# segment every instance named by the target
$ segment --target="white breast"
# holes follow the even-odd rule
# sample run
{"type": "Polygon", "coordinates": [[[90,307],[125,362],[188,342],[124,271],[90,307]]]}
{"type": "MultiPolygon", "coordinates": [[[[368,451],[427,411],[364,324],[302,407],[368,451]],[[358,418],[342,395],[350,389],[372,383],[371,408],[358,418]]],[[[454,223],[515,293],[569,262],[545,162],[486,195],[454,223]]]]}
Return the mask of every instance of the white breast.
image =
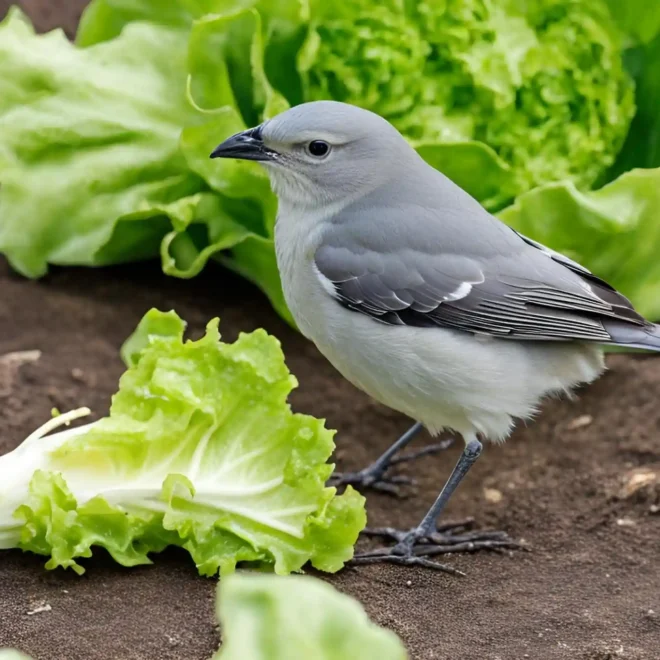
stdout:
{"type": "Polygon", "coordinates": [[[301,332],[315,342],[319,331],[324,325],[321,319],[326,301],[335,304],[330,295],[331,291],[324,286],[314,263],[314,255],[318,246],[321,242],[325,226],[323,221],[314,223],[308,218],[298,218],[292,214],[285,215],[279,214],[275,229],[275,246],[277,263],[281,278],[284,296],[288,306],[301,332]]]}

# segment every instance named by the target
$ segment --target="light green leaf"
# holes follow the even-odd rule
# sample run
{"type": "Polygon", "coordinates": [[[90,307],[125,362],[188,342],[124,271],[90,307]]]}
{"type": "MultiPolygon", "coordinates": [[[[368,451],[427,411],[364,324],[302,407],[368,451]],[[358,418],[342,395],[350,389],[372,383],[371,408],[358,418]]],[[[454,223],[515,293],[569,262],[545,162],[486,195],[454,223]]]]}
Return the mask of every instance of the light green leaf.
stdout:
{"type": "Polygon", "coordinates": [[[440,171],[474,197],[489,209],[498,209],[515,196],[516,186],[514,174],[506,163],[500,159],[494,151],[484,143],[472,141],[468,142],[425,144],[420,144],[415,148],[425,161],[440,171]],[[475,172],[479,172],[479,176],[475,176],[475,172]]]}
{"type": "MultiPolygon", "coordinates": [[[[182,149],[192,170],[200,174],[215,189],[231,200],[225,204],[222,223],[226,231],[218,232],[219,237],[210,236],[208,246],[190,257],[195,271],[199,270],[210,256],[215,254],[218,260],[259,286],[266,294],[275,308],[289,323],[293,322],[283,297],[274,251],[273,236],[277,204],[264,169],[255,163],[220,159],[211,161],[208,156],[210,149],[227,137],[246,128],[245,120],[232,106],[224,105],[228,93],[244,99],[238,103],[246,116],[248,107],[254,109],[249,123],[253,125],[265,118],[284,110],[288,104],[270,85],[263,70],[264,50],[260,15],[255,10],[246,10],[226,16],[209,16],[196,22],[191,33],[189,62],[190,72],[190,94],[192,102],[208,112],[209,122],[184,130],[181,141],[182,149]]],[[[169,264],[181,275],[182,266],[169,264]]],[[[164,264],[168,263],[164,252],[164,264]]]]}
{"type": "MultiPolygon", "coordinates": [[[[77,34],[77,45],[87,46],[116,37],[126,25],[136,21],[147,21],[155,24],[178,28],[188,34],[196,20],[222,21],[245,10],[258,9],[261,18],[265,20],[264,30],[265,62],[256,62],[249,59],[240,60],[237,70],[231,72],[239,96],[251,93],[249,84],[235,73],[244,72],[248,63],[252,66],[265,67],[269,82],[292,103],[302,102],[301,82],[295,64],[298,51],[306,36],[309,17],[308,0],[92,0],[83,14],[77,34]]],[[[207,51],[210,60],[217,61],[228,45],[230,50],[235,49],[231,44],[224,44],[218,53],[207,51]]],[[[216,83],[218,91],[222,88],[221,81],[226,72],[219,70],[216,83]]],[[[255,110],[247,107],[248,117],[253,117],[255,110]]],[[[276,114],[276,106],[272,106],[268,115],[276,114]]]]}
{"type": "Polygon", "coordinates": [[[62,476],[56,473],[37,470],[29,484],[29,499],[17,509],[13,516],[24,522],[18,547],[40,554],[51,555],[45,567],[52,570],[58,567],[71,568],[79,575],[85,571],[75,559],[92,557],[92,546],[104,547],[116,561],[126,567],[152,563],[148,556],[150,552],[159,552],[169,545],[178,544],[178,536],[163,528],[159,513],[147,510],[130,512],[120,506],[113,506],[105,498],[94,496],[80,504],[72,494],[62,476]]]}
{"type": "Polygon", "coordinates": [[[502,220],[524,234],[576,260],[628,296],[642,314],[653,320],[660,321],[660,260],[657,255],[660,242],[660,169],[645,170],[639,169],[625,174],[610,184],[597,191],[582,193],[569,183],[546,185],[519,197],[515,204],[498,214],[502,220]]]}
{"type": "Polygon", "coordinates": [[[120,351],[121,359],[128,368],[135,367],[143,350],[148,349],[151,345],[153,338],[177,339],[183,342],[184,327],[179,316],[172,310],[168,312],[161,312],[153,308],[144,315],[136,329],[123,344],[120,351]]]}
{"type": "Polygon", "coordinates": [[[402,643],[395,633],[372,623],[359,602],[341,593],[328,584],[318,579],[300,576],[278,577],[241,573],[221,579],[218,589],[217,611],[223,632],[223,645],[214,660],[345,660],[349,658],[364,660],[405,660],[408,656],[402,643]]]}
{"type": "Polygon", "coordinates": [[[150,562],[148,555],[172,544],[187,548],[202,575],[232,572],[238,562],[258,562],[281,574],[299,571],[308,561],[319,570],[336,571],[352,556],[357,536],[366,523],[363,497],[349,488],[341,497],[325,484],[334,467],[326,462],[333,450],[332,432],[325,429],[322,421],[291,411],[286,399],[297,382],[286,367],[279,342],[262,330],[242,335],[232,345],[220,342],[217,319],[208,324],[204,338],[183,342],[184,322],[173,313],[150,311],[121,351],[129,366],[112,401],[110,416],[92,424],[41,438],[39,433],[0,460],[0,470],[12,476],[0,485],[0,547],[16,547],[51,556],[46,568],[67,567],[83,572],[76,559],[90,556],[94,546],[105,547],[118,563],[127,566],[150,562]]]}
{"type": "Polygon", "coordinates": [[[190,36],[189,58],[188,62],[192,86],[192,95],[198,105],[205,108],[220,108],[228,104],[228,100],[237,106],[245,122],[250,126],[260,123],[263,119],[288,109],[288,103],[269,83],[264,70],[264,60],[265,56],[262,20],[260,15],[254,8],[234,13],[207,16],[194,22],[190,36]]]}
{"type": "Polygon", "coordinates": [[[223,255],[217,258],[221,263],[257,285],[265,292],[276,311],[294,328],[295,323],[285,302],[275,255],[273,238],[266,238],[253,234],[249,234],[239,243],[234,246],[228,255],[223,255]]]}
{"type": "MultiPolygon", "coordinates": [[[[228,15],[212,15],[196,21],[191,31],[188,60],[189,74],[189,101],[208,115],[208,123],[188,128],[182,133],[181,146],[191,169],[198,173],[215,189],[229,197],[253,200],[261,207],[263,216],[274,216],[276,201],[271,191],[267,175],[257,163],[221,159],[213,161],[209,159],[210,152],[215,145],[231,135],[259,123],[264,119],[287,109],[288,103],[268,82],[263,68],[264,52],[261,16],[254,10],[247,10],[228,15]]],[[[262,222],[261,227],[265,233],[266,227],[262,222]]],[[[248,227],[256,228],[253,221],[248,227]]]]}
{"type": "Polygon", "coordinates": [[[0,192],[0,248],[15,269],[31,278],[45,274],[48,264],[98,265],[157,256],[161,239],[183,215],[194,216],[199,194],[207,188],[200,176],[191,172],[178,146],[182,127],[199,122],[200,115],[185,98],[185,37],[168,29],[144,24],[130,24],[118,39],[79,51],[58,31],[39,36],[16,9],[0,25],[0,192]]]}
{"type": "Polygon", "coordinates": [[[76,37],[76,43],[80,46],[85,47],[112,39],[119,35],[124,27],[133,22],[142,21],[157,25],[178,28],[185,32],[195,19],[210,13],[217,13],[240,4],[240,0],[91,0],[82,15],[76,37]]]}
{"type": "Polygon", "coordinates": [[[606,0],[609,8],[620,29],[630,34],[643,43],[651,42],[660,32],[660,3],[650,0],[606,0]]]}
{"type": "Polygon", "coordinates": [[[254,162],[230,159],[210,159],[209,155],[215,146],[231,135],[246,128],[233,108],[225,107],[215,113],[205,124],[185,128],[181,137],[181,148],[190,168],[206,178],[209,184],[224,196],[241,201],[240,205],[234,205],[235,211],[244,211],[244,215],[236,217],[237,221],[242,222],[245,226],[265,235],[267,230],[264,223],[264,215],[275,212],[276,200],[271,191],[268,178],[263,168],[254,162]]]}
{"type": "MultiPolygon", "coordinates": [[[[183,197],[171,203],[155,203],[143,202],[137,205],[138,210],[127,214],[118,218],[111,234],[103,246],[98,249],[94,255],[93,265],[108,265],[157,256],[160,242],[160,250],[162,255],[164,245],[172,242],[172,236],[187,236],[189,231],[194,232],[201,226],[216,226],[221,218],[217,214],[221,202],[217,195],[205,192],[183,197]]],[[[167,265],[164,261],[163,270],[169,275],[167,265]]],[[[186,270],[186,275],[195,269],[189,266],[186,270]]],[[[186,262],[182,256],[181,261],[186,262]]]]}

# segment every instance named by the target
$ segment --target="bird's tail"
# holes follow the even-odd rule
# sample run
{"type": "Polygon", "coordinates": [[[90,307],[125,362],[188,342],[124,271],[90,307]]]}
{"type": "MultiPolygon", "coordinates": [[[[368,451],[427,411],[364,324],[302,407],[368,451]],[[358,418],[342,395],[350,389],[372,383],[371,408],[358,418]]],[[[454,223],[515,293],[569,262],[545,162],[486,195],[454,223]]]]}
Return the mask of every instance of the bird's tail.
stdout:
{"type": "Polygon", "coordinates": [[[612,343],[622,347],[641,349],[660,352],[660,324],[649,324],[645,326],[638,326],[623,322],[617,321],[611,321],[604,324],[605,328],[612,338],[612,343]]]}

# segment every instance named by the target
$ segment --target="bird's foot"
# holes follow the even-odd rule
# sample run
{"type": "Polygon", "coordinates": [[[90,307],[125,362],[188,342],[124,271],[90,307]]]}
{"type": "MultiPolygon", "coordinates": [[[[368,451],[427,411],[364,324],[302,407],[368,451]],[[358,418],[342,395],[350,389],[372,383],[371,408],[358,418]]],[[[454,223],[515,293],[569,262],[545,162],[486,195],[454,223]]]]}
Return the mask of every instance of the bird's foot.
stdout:
{"type": "Polygon", "coordinates": [[[328,485],[336,487],[350,485],[360,489],[369,489],[397,496],[402,496],[401,487],[415,484],[415,480],[404,475],[387,475],[388,471],[394,465],[415,460],[419,458],[437,453],[446,449],[452,444],[454,438],[449,438],[439,442],[425,447],[419,450],[396,456],[386,461],[379,460],[363,470],[356,472],[336,472],[330,478],[328,485]]]}
{"type": "Polygon", "coordinates": [[[438,525],[435,531],[427,533],[420,527],[406,531],[398,530],[390,527],[367,529],[362,532],[366,535],[390,539],[397,543],[393,546],[356,554],[350,564],[368,564],[386,562],[409,566],[416,565],[456,575],[465,576],[463,572],[445,564],[432,561],[429,557],[444,554],[485,550],[501,551],[505,549],[520,549],[525,547],[512,539],[503,531],[482,531],[472,530],[474,520],[470,519],[463,521],[438,525]]]}
{"type": "Polygon", "coordinates": [[[394,475],[390,476],[386,475],[387,467],[381,470],[373,470],[374,465],[357,472],[334,473],[330,478],[328,485],[336,487],[350,485],[359,490],[364,489],[369,489],[386,493],[390,495],[398,496],[402,496],[401,486],[411,485],[415,482],[412,478],[402,475],[394,475]]]}

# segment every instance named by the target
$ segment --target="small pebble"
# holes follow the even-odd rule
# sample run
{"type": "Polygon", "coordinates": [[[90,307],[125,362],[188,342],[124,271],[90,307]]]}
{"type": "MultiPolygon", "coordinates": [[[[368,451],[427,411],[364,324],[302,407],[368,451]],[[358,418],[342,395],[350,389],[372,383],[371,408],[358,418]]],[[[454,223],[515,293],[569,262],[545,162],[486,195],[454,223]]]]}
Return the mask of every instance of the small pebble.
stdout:
{"type": "Polygon", "coordinates": [[[589,415],[582,415],[572,420],[572,421],[567,424],[567,430],[576,430],[585,427],[589,425],[593,422],[593,417],[589,415]]]}
{"type": "Polygon", "coordinates": [[[80,382],[84,382],[84,372],[79,368],[73,368],[71,371],[71,375],[73,379],[80,382]]]}
{"type": "Polygon", "coordinates": [[[180,639],[175,635],[171,635],[167,634],[165,635],[170,645],[174,646],[178,646],[180,643],[180,639]]]}
{"type": "Polygon", "coordinates": [[[487,501],[491,503],[498,503],[502,501],[503,497],[502,492],[497,489],[493,488],[484,488],[484,496],[487,501]]]}

